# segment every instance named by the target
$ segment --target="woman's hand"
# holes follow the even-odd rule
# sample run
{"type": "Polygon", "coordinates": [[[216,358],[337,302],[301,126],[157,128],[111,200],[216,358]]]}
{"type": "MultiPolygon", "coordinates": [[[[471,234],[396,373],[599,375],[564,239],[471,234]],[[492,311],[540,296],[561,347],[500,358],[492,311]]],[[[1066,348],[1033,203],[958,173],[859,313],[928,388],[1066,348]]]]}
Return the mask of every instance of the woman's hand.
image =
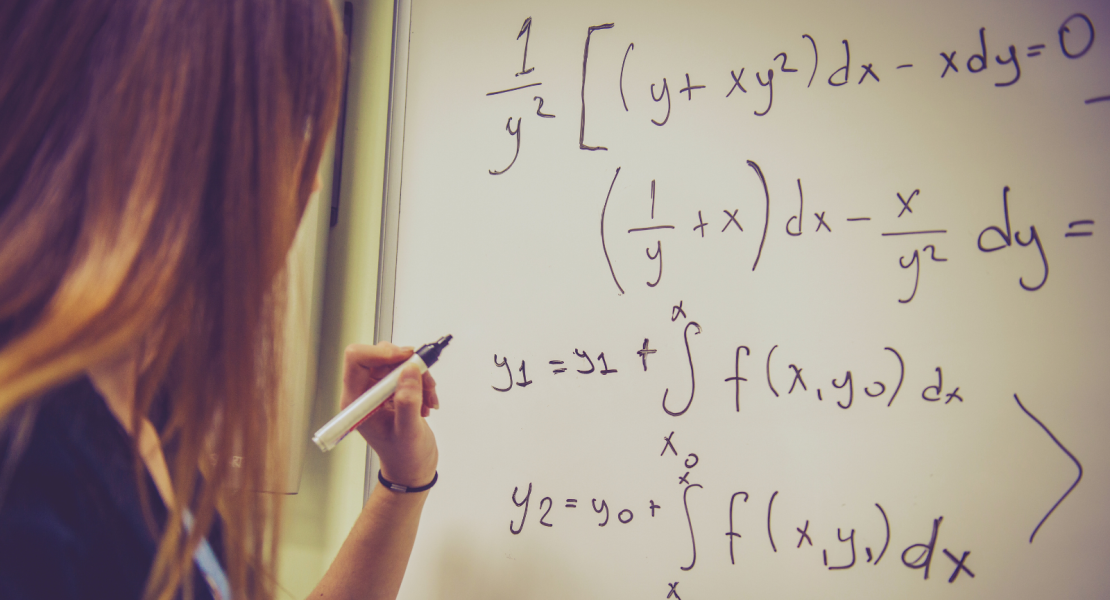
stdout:
{"type": "MultiPolygon", "coordinates": [[[[359,431],[379,456],[383,476],[389,481],[411,487],[427,485],[431,481],[436,471],[438,452],[434,435],[424,418],[430,414],[430,410],[439,407],[434,380],[428,371],[421,376],[415,365],[409,365],[402,372],[395,392],[359,426],[359,431]]],[[[346,348],[341,404],[344,408],[360,395],[414,354],[413,348],[402,348],[387,342],[381,342],[373,346],[353,344],[346,348]]]]}
{"type": "MultiPolygon", "coordinates": [[[[427,498],[426,493],[397,493],[376,485],[324,578],[313,592],[313,598],[396,598],[414,543],[423,506],[427,498]]],[[[421,377],[417,368],[410,364],[402,373],[395,392],[359,426],[359,431],[379,456],[383,475],[389,481],[410,487],[424,486],[431,482],[436,470],[438,454],[435,438],[424,418],[439,405],[432,376],[426,373],[421,377]]],[[[413,350],[384,342],[372,346],[352,344],[345,352],[342,404],[345,408],[360,395],[413,355],[413,350]]]]}

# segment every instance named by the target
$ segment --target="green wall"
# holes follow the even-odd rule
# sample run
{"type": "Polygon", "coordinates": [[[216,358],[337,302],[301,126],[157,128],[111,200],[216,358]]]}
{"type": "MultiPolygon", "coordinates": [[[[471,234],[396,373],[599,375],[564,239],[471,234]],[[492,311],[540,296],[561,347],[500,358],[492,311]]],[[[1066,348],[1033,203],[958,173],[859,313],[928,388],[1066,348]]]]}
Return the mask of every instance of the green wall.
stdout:
{"type": "MultiPolygon", "coordinates": [[[[344,348],[350,343],[372,343],[373,338],[387,120],[393,9],[392,2],[381,0],[353,0],[354,12],[344,158],[338,223],[321,237],[326,240],[326,260],[317,392],[311,419],[313,431],[337,412],[344,348]]],[[[348,440],[326,455],[311,446],[305,458],[299,493],[286,498],[278,574],[281,598],[305,598],[327,569],[361,509],[367,446],[358,438],[348,440]]],[[[326,229],[332,178],[332,158],[329,153],[321,167],[320,219],[326,229]]],[[[342,14],[343,1],[336,1],[337,14],[342,14]]]]}

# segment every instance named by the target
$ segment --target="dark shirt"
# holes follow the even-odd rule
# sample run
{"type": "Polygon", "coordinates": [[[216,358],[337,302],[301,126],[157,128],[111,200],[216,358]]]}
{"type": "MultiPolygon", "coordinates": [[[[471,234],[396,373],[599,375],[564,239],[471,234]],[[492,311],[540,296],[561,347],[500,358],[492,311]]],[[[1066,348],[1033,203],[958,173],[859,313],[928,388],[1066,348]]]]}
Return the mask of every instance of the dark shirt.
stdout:
{"type": "MultiPolygon", "coordinates": [[[[0,598],[6,600],[104,598],[122,599],[141,598],[168,513],[150,476],[143,470],[143,481],[156,529],[152,530],[144,517],[135,474],[133,447],[127,434],[87,378],[54,391],[41,401],[32,435],[0,504],[0,598]]],[[[211,599],[210,591],[194,568],[194,594],[197,599],[211,599]]],[[[0,466],[7,464],[8,440],[0,444],[0,466]]]]}

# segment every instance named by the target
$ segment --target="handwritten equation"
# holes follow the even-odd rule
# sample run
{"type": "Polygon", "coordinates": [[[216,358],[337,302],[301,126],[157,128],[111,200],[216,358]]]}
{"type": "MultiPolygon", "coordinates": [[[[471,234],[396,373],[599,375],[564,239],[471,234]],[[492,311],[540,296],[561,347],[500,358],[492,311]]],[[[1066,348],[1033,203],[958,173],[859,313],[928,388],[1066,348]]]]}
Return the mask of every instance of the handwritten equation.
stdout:
{"type": "MultiPolygon", "coordinates": [[[[770,68],[751,71],[752,65],[731,69],[722,83],[684,73],[680,88],[664,77],[638,93],[648,93],[658,113],[647,117],[656,127],[667,126],[674,107],[671,90],[694,110],[699,95],[717,93],[729,99],[765,90],[766,104],[752,111],[755,117],[767,116],[774,106],[774,77],[803,77],[808,72],[805,86],[879,85],[893,77],[928,76],[943,82],[958,77],[988,77],[997,72],[998,78],[989,82],[996,89],[1017,85],[1032,61],[1043,61],[1050,52],[1068,61],[1082,60],[1090,54],[1096,38],[1096,27],[1088,15],[1078,11],[1063,18],[1049,39],[1028,40],[1036,42],[995,41],[986,26],[970,32],[967,48],[941,49],[931,58],[888,65],[875,60],[853,60],[850,39],[836,41],[840,55],[826,68],[816,39],[807,33],[800,36],[805,52],[788,48],[768,58],[770,68]],[[805,69],[797,62],[805,55],[805,69]]],[[[764,172],[755,160],[746,161],[763,190],[763,223],[746,223],[738,218],[739,205],[713,213],[692,207],[686,222],[655,222],[656,203],[668,200],[657,196],[657,181],[653,178],[644,200],[646,218],[642,226],[627,228],[625,234],[646,242],[643,255],[650,264],[652,276],[642,283],[650,288],[657,287],[664,277],[665,251],[683,235],[704,239],[707,235],[732,236],[741,245],[751,236],[751,271],[757,270],[770,233],[792,237],[841,233],[920,241],[892,252],[891,270],[904,280],[904,291],[892,299],[901,304],[911,304],[933,269],[953,268],[947,255],[949,227],[906,227],[901,224],[912,221],[914,202],[930,202],[928,189],[888,190],[889,209],[897,212],[892,226],[875,231],[872,214],[836,214],[835,208],[807,212],[803,178],[796,178],[798,199],[784,197],[777,191],[773,201],[764,172]]],[[[1088,215],[1073,215],[1064,231],[1039,231],[1036,224],[1013,224],[1009,216],[1011,187],[1000,181],[1001,213],[999,222],[984,224],[976,242],[979,252],[988,253],[1015,248],[1036,252],[1041,268],[1015,277],[1019,289],[1032,292],[1042,289],[1049,281],[1050,261],[1041,235],[1059,236],[1066,240],[1093,236],[1095,220],[1088,215]]],[[[528,16],[515,36],[522,55],[521,69],[513,74],[515,85],[486,93],[488,97],[530,93],[537,120],[556,119],[555,109],[539,94],[543,81],[533,81],[541,72],[529,63],[528,52],[534,22],[528,16]]],[[[607,146],[587,140],[587,86],[592,36],[610,34],[615,22],[585,27],[578,145],[580,150],[605,151],[607,146]]],[[[626,291],[607,250],[615,232],[607,232],[605,219],[613,188],[621,172],[618,166],[605,196],[600,222],[602,252],[618,293],[626,291]]],[[[502,175],[510,170],[521,155],[525,114],[509,116],[504,130],[511,136],[512,156],[505,166],[489,169],[489,175],[502,175]]],[[[635,42],[629,42],[621,59],[619,87],[623,112],[629,112],[623,76],[628,62],[634,59],[635,42]]],[[[1086,105],[1110,102],[1110,95],[1085,98],[1086,105]]],[[[1020,197],[1020,202],[1039,203],[1047,199],[1020,197]]]]}
{"type": "MultiPolygon", "coordinates": [[[[752,493],[747,490],[730,490],[727,508],[691,510],[690,498],[713,485],[698,478],[699,453],[682,451],[674,430],[665,435],[659,458],[677,460],[674,479],[681,488],[681,503],[665,494],[640,500],[602,498],[574,493],[556,496],[534,490],[532,481],[514,488],[510,497],[517,512],[509,521],[509,534],[516,536],[524,532],[534,500],[532,528],[552,528],[569,520],[594,519],[601,528],[612,526],[652,527],[656,517],[680,510],[689,530],[690,563],[678,566],[682,573],[696,567],[699,544],[695,535],[694,519],[708,519],[724,526],[730,563],[736,565],[735,545],[754,532],[737,530],[734,520],[737,511],[751,510],[752,493]]],[[[759,360],[748,345],[735,346],[733,373],[709,375],[710,382],[731,387],[736,413],[741,411],[741,385],[761,379],[774,398],[809,395],[816,404],[847,411],[865,401],[892,409],[906,379],[907,364],[899,350],[889,346],[875,352],[890,364],[879,372],[862,375],[863,371],[848,368],[829,380],[819,381],[806,374],[804,366],[791,359],[788,349],[774,343],[759,360]]],[[[874,502],[875,513],[871,522],[817,524],[803,514],[785,525],[773,509],[780,492],[775,490],[766,499],[766,534],[771,553],[820,550],[818,568],[830,572],[878,566],[889,549],[892,527],[890,515],[881,502],[874,502]]],[[[605,352],[575,348],[566,355],[552,355],[547,361],[546,380],[562,377],[633,377],[647,373],[659,358],[649,337],[636,347],[606,357],[605,352]]],[[[929,523],[908,524],[920,538],[899,551],[901,567],[920,571],[927,581],[938,557],[944,557],[950,570],[946,582],[975,578],[970,549],[952,549],[940,544],[944,515],[938,515],[929,523]]],[[[689,373],[689,391],[671,395],[671,387],[663,388],[659,408],[670,417],[684,417],[694,405],[699,379],[695,361],[696,338],[704,331],[702,325],[689,317],[681,301],[670,309],[669,322],[682,326],[682,340],[689,373]]],[[[946,379],[943,366],[933,368],[934,381],[917,392],[918,400],[933,405],[958,407],[970,400],[950,374],[946,379]]],[[[500,393],[522,390],[537,382],[527,375],[527,359],[519,359],[519,368],[506,356],[494,354],[493,365],[503,374],[491,388],[500,393]]],[[[1077,486],[1084,474],[1080,462],[1014,393],[1016,407],[1044,431],[1077,468],[1077,478],[1032,529],[1028,543],[1032,543],[1043,524],[1077,486]]],[[[679,579],[666,581],[668,597],[678,597],[679,579]]],[[[714,544],[715,551],[725,552],[724,545],[714,544]]],[[[818,566],[816,553],[812,564],[818,566]]]]}
{"type": "MultiPolygon", "coordinates": [[[[789,357],[788,351],[775,344],[766,350],[762,373],[752,371],[752,349],[744,344],[735,347],[735,370],[724,377],[714,377],[711,381],[722,382],[733,389],[736,413],[741,411],[741,385],[754,378],[764,382],[775,398],[810,392],[818,402],[827,401],[843,410],[850,409],[858,396],[885,402],[886,407],[891,407],[899,395],[906,377],[906,364],[901,353],[893,347],[882,347],[880,355],[888,357],[889,369],[879,377],[861,378],[860,371],[847,368],[826,382],[818,382],[804,373],[806,367],[789,357]]],[[[646,373],[657,352],[649,338],[645,338],[636,350],[627,350],[618,355],[622,369],[611,366],[603,351],[596,354],[575,347],[568,355],[552,356],[547,361],[550,376],[603,376],[623,373],[646,373]]],[[[684,398],[668,397],[672,388],[666,387],[662,393],[661,405],[665,413],[672,416],[682,416],[693,406],[699,381],[692,346],[696,346],[696,337],[702,333],[702,326],[696,321],[688,320],[681,331],[689,373],[689,396],[684,398]]],[[[504,373],[489,387],[498,392],[521,390],[536,382],[528,374],[527,359],[519,359],[519,367],[507,356],[494,353],[493,366],[504,373]]],[[[946,385],[942,365],[933,369],[936,383],[925,387],[920,392],[920,400],[940,404],[963,403],[965,399],[950,377],[946,385]]],[[[671,323],[687,316],[681,301],[671,308],[671,323]]]]}
{"type": "MultiPolygon", "coordinates": [[[[1000,224],[986,225],[977,237],[977,249],[984,254],[1015,247],[1031,249],[1039,258],[1040,270],[1017,276],[1017,284],[1025,291],[1034,292],[1041,289],[1048,281],[1050,269],[1048,257],[1036,224],[1028,224],[1027,231],[1014,228],[1010,215],[1010,186],[1002,186],[1000,224]]],[[[937,268],[950,260],[944,255],[946,228],[919,228],[910,226],[877,232],[880,238],[925,240],[920,245],[896,258],[898,268],[906,274],[906,290],[896,301],[901,304],[909,304],[916,297],[921,281],[923,265],[927,269],[937,268]]],[[[805,223],[812,223],[811,235],[833,234],[833,226],[851,228],[863,235],[875,235],[866,231],[872,216],[859,215],[838,217],[827,210],[813,213],[807,220],[802,179],[797,179],[798,200],[797,213],[789,213],[779,234],[793,239],[806,234],[805,223]]],[[[675,224],[653,224],[656,201],[656,179],[650,182],[650,217],[645,226],[627,229],[627,234],[637,236],[645,233],[660,235],[646,246],[644,254],[653,267],[653,278],[644,282],[648,288],[656,287],[663,278],[663,234],[671,235],[675,224]]],[[[696,238],[704,238],[708,227],[711,235],[737,236],[743,244],[744,226],[736,217],[740,209],[722,210],[723,216],[708,217],[697,209],[693,226],[681,227],[696,238]]],[[[756,162],[748,160],[747,164],[755,174],[764,194],[763,221],[757,229],[758,246],[753,238],[754,256],[751,266],[752,272],[758,268],[771,227],[772,201],[763,171],[756,162]]],[[[614,284],[621,295],[626,292],[609,256],[605,219],[613,186],[621,173],[618,166],[601,209],[601,249],[614,284]]],[[[920,188],[905,193],[898,190],[890,194],[890,199],[897,203],[895,224],[905,216],[911,221],[913,210],[913,199],[922,197],[920,188]]],[[[1064,240],[1092,237],[1095,219],[1078,219],[1070,222],[1065,230],[1058,233],[1064,240]]]]}
{"type": "MultiPolygon", "coordinates": [[[[783,517],[775,513],[775,503],[781,492],[776,490],[768,495],[765,512],[765,533],[771,553],[798,551],[813,552],[820,550],[820,567],[815,554],[812,559],[814,566],[825,571],[843,571],[856,567],[878,567],[890,548],[892,527],[887,510],[878,502],[874,503],[875,513],[869,523],[849,523],[824,527],[803,516],[797,523],[789,522],[784,528],[783,517]],[[793,528],[784,536],[781,532],[793,528]]],[[[679,442],[673,430],[665,437],[660,458],[677,459],[676,482],[681,490],[681,504],[657,503],[654,498],[642,503],[639,509],[647,517],[634,526],[654,527],[654,520],[668,511],[680,511],[689,531],[689,561],[679,566],[681,572],[693,571],[697,565],[699,543],[695,534],[694,517],[707,518],[703,511],[691,511],[691,492],[698,495],[706,486],[699,482],[695,470],[700,460],[696,453],[691,452],[681,456],[676,446],[679,442]]],[[[630,507],[611,511],[606,499],[591,498],[580,507],[578,497],[558,501],[564,506],[553,514],[557,502],[551,495],[540,497],[532,519],[533,527],[552,528],[572,520],[587,519],[601,528],[632,525],[636,515],[630,507]],[[580,508],[591,508],[583,513],[580,508]]],[[[943,554],[954,564],[946,582],[954,584],[961,574],[974,579],[969,559],[970,549],[954,553],[938,545],[944,516],[939,516],[919,529],[923,541],[910,544],[900,552],[901,564],[908,569],[922,571],[924,580],[929,580],[934,557],[943,554]]],[[[760,510],[749,504],[752,494],[739,489],[728,494],[727,506],[718,507],[710,518],[722,528],[727,544],[711,543],[711,549],[724,553],[726,548],[730,564],[736,565],[736,546],[746,535],[753,538],[753,531],[737,531],[735,519],[738,511],[760,510]]],[[[516,513],[509,521],[509,533],[515,536],[524,533],[533,499],[533,483],[529,482],[526,487],[514,487],[511,497],[516,513]]],[[[679,581],[666,581],[667,597],[677,596],[679,581]]]]}
{"type": "MultiPolygon", "coordinates": [[[[775,490],[757,503],[747,490],[729,490],[727,503],[717,506],[690,502],[714,484],[698,478],[696,468],[701,460],[696,452],[679,451],[681,443],[672,430],[664,438],[659,458],[674,460],[674,482],[681,491],[680,497],[660,489],[660,495],[637,502],[625,500],[613,505],[609,499],[577,494],[573,497],[544,495],[529,482],[524,486],[515,486],[510,495],[514,513],[508,518],[509,535],[520,536],[531,522],[530,535],[544,535],[542,529],[585,520],[600,527],[642,527],[662,535],[656,519],[673,511],[687,526],[689,540],[672,540],[670,544],[688,545],[688,561],[678,565],[678,573],[688,573],[697,567],[700,546],[704,555],[706,543],[695,535],[695,520],[711,522],[721,529],[727,543],[709,541],[709,552],[727,553],[731,565],[737,565],[736,550],[739,543],[754,543],[755,538],[765,535],[770,553],[808,552],[814,568],[827,572],[879,566],[890,549],[893,527],[891,513],[879,502],[873,502],[875,513],[863,522],[818,523],[796,509],[785,516],[775,510],[781,491],[775,490]],[[739,528],[736,523],[736,515],[754,510],[765,516],[765,530],[739,528]]],[[[908,532],[903,536],[918,540],[893,550],[899,561],[888,564],[920,572],[923,580],[928,581],[934,569],[950,569],[941,576],[950,584],[975,578],[970,548],[950,549],[941,536],[944,515],[939,515],[930,522],[902,523],[908,532]]],[[[1017,406],[1035,422],[1074,463],[1078,471],[1076,479],[1032,529],[1029,539],[1031,545],[1042,526],[1079,483],[1083,475],[1082,465],[1037,418],[1030,413],[1015,394],[1017,406]]],[[[681,578],[664,580],[667,598],[676,597],[681,578]]]]}
{"type": "MultiPolygon", "coordinates": [[[[707,75],[704,81],[686,71],[678,85],[672,85],[664,75],[645,90],[628,90],[628,95],[646,93],[658,108],[645,118],[658,127],[666,127],[675,108],[671,88],[677,86],[676,101],[684,100],[695,111],[695,99],[704,94],[717,93],[740,102],[749,92],[766,96],[752,112],[755,117],[767,117],[774,105],[776,72],[780,78],[809,76],[805,88],[811,88],[815,83],[836,88],[849,85],[879,85],[896,77],[926,76],[947,82],[958,77],[980,77],[998,89],[1017,85],[1022,77],[1022,61],[1043,61],[1050,52],[1070,60],[1081,60],[1089,54],[1096,38],[1095,25],[1085,13],[1067,15],[1057,27],[1051,40],[1037,39],[1031,44],[1009,40],[997,42],[989,36],[987,26],[972,32],[964,49],[940,49],[935,56],[916,61],[886,64],[872,59],[865,63],[857,56],[853,62],[850,39],[834,42],[837,52],[826,77],[817,40],[807,32],[800,35],[803,50],[786,49],[764,59],[765,63],[750,71],[752,64],[729,70],[728,74],[707,75]],[[790,57],[805,55],[805,70],[790,57]],[[1005,50],[995,54],[996,45],[1005,50]]],[[[485,93],[486,97],[531,94],[531,100],[516,105],[531,105],[534,115],[517,110],[515,126],[510,115],[504,129],[511,138],[512,157],[504,167],[489,169],[489,175],[501,175],[510,170],[520,156],[525,116],[546,120],[557,118],[538,92],[543,83],[535,66],[529,66],[528,56],[533,20],[528,16],[515,36],[517,43],[522,44],[522,68],[512,76],[514,85],[485,93]]],[[[589,151],[607,151],[607,146],[587,142],[587,88],[591,37],[615,29],[616,23],[586,26],[582,65],[582,80],[578,148],[589,151]]],[[[623,74],[636,45],[633,41],[628,43],[622,58],[618,83],[623,111],[629,112],[623,74]]],[[[1110,101],[1109,94],[1082,99],[1085,106],[1110,101]]]]}

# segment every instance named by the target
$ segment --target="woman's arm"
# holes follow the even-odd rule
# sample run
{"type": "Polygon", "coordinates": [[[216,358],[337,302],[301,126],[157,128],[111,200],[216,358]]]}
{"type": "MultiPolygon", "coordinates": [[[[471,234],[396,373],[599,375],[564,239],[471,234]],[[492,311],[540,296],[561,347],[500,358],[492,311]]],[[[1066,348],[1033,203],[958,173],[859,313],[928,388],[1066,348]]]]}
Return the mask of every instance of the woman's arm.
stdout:
{"type": "Polygon", "coordinates": [[[404,575],[415,538],[422,508],[429,491],[417,493],[399,493],[390,491],[379,485],[375,485],[370,498],[324,577],[312,592],[312,598],[342,599],[395,599],[404,575]]]}
{"type": "MultiPolygon", "coordinates": [[[[369,499],[331,566],[313,592],[311,598],[345,599],[350,598],[392,599],[396,597],[405,572],[416,534],[423,505],[430,491],[406,493],[392,491],[376,484],[369,499]]],[[[438,456],[434,435],[424,419],[432,409],[439,406],[434,380],[428,372],[421,376],[416,366],[409,366],[402,372],[395,394],[360,426],[360,432],[379,456],[383,476],[389,481],[411,487],[427,485],[435,475],[438,456]]],[[[343,407],[413,354],[412,348],[400,348],[384,342],[374,346],[352,345],[345,352],[343,407]]]]}

